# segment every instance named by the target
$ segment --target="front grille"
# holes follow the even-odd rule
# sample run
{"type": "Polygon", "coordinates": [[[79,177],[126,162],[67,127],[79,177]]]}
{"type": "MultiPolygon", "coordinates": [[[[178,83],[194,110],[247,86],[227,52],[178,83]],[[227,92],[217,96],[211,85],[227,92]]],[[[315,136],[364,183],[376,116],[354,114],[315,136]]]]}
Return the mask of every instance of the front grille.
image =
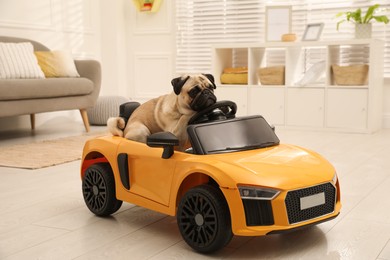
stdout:
{"type": "Polygon", "coordinates": [[[272,208],[271,201],[267,200],[259,200],[243,199],[244,211],[245,209],[246,225],[249,226],[260,226],[273,225],[274,223],[272,208]]]}
{"type": "Polygon", "coordinates": [[[285,201],[289,222],[291,224],[309,220],[332,213],[334,211],[336,195],[336,188],[330,183],[293,191],[288,191],[285,201]],[[303,198],[317,194],[321,194],[319,193],[324,193],[325,197],[325,203],[321,205],[311,207],[301,210],[301,198],[303,198]]]}

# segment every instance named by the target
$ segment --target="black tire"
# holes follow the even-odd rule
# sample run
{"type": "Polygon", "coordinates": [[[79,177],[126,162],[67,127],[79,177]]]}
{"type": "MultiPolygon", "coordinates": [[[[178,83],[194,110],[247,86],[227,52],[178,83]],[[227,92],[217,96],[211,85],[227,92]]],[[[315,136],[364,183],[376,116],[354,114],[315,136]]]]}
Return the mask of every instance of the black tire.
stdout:
{"type": "Polygon", "coordinates": [[[82,181],[82,188],[84,200],[87,206],[91,212],[98,216],[107,216],[112,214],[116,212],[122,206],[122,201],[116,199],[115,188],[115,182],[112,170],[108,163],[98,163],[90,166],[86,171],[84,177],[82,181]]]}
{"type": "Polygon", "coordinates": [[[177,221],[180,232],[185,242],[195,250],[202,253],[211,253],[220,249],[227,245],[229,243],[233,236],[231,229],[231,222],[229,209],[225,199],[221,191],[217,188],[210,185],[202,185],[191,189],[184,195],[179,204],[177,215],[177,221]]]}

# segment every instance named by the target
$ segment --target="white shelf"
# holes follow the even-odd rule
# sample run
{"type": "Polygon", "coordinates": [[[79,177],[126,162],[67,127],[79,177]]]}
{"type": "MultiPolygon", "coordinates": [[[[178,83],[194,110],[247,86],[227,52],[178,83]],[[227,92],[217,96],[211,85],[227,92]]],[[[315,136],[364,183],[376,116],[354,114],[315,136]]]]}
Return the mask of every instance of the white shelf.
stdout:
{"type": "Polygon", "coordinates": [[[351,40],[329,41],[310,41],[288,42],[261,42],[255,43],[257,42],[247,43],[232,43],[234,44],[224,43],[212,45],[214,49],[225,49],[240,48],[244,49],[249,48],[277,48],[300,47],[322,47],[331,46],[354,45],[367,45],[378,44],[383,45],[383,41],[378,39],[351,39],[351,40]]]}
{"type": "Polygon", "coordinates": [[[219,44],[213,46],[213,73],[216,79],[217,86],[217,95],[220,100],[227,99],[234,101],[238,104],[238,115],[261,114],[272,124],[282,127],[319,129],[337,131],[371,133],[381,128],[382,120],[383,63],[384,45],[383,41],[375,39],[353,39],[355,40],[329,41],[251,43],[219,44]],[[344,64],[347,59],[351,63],[365,63],[369,65],[368,80],[367,85],[347,86],[335,85],[331,69],[331,64],[344,64]],[[260,67],[268,66],[281,65],[285,66],[285,85],[259,85],[256,70],[260,67]],[[248,85],[226,85],[220,83],[220,76],[226,67],[248,66],[248,85]],[[295,85],[310,67],[320,61],[325,61],[325,70],[319,82],[302,86],[295,85]]]}

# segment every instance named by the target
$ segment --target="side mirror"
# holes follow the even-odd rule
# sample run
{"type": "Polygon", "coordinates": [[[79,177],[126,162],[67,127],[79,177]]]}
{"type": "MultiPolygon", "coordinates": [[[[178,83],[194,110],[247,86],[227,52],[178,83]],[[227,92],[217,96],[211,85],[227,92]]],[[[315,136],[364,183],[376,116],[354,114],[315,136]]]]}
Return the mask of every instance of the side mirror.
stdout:
{"type": "Polygon", "coordinates": [[[147,145],[150,147],[160,147],[164,148],[162,156],[163,159],[168,159],[173,155],[174,151],[174,146],[178,146],[179,145],[179,141],[177,137],[173,134],[169,132],[160,132],[151,135],[147,137],[147,145]]]}

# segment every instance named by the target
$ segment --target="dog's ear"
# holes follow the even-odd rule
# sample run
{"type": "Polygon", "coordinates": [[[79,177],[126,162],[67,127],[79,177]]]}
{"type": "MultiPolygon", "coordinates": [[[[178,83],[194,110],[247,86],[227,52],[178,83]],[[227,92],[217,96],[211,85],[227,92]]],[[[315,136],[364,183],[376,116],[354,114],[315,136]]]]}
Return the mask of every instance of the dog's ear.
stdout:
{"type": "Polygon", "coordinates": [[[186,82],[189,78],[191,76],[187,76],[186,78],[179,77],[172,79],[171,83],[173,87],[175,94],[178,95],[180,94],[182,88],[186,82]]]}
{"type": "Polygon", "coordinates": [[[215,90],[216,88],[215,81],[213,75],[209,74],[202,74],[206,77],[207,77],[212,84],[214,88],[215,90]]]}

